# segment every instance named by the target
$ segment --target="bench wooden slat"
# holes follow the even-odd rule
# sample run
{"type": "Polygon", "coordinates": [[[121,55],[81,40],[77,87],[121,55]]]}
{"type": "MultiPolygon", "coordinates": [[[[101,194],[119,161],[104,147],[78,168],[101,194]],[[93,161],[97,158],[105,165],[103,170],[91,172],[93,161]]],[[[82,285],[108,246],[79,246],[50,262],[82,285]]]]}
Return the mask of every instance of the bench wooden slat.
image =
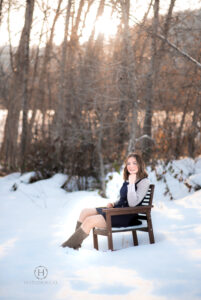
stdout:
{"type": "MultiPolygon", "coordinates": [[[[147,224],[144,223],[140,225],[135,225],[127,227],[112,227],[112,233],[119,232],[123,232],[135,230],[140,228],[143,229],[147,229],[147,224]]],[[[103,235],[107,235],[108,233],[107,229],[103,228],[95,228],[94,230],[95,234],[103,235]]]]}

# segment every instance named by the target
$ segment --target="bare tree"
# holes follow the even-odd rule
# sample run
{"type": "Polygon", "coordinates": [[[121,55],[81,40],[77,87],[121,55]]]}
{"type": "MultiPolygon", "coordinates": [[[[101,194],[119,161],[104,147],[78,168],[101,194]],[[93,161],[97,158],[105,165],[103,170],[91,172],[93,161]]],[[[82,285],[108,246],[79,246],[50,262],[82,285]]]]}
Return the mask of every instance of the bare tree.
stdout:
{"type": "Polygon", "coordinates": [[[156,35],[158,30],[159,20],[159,0],[155,0],[154,5],[154,16],[152,26],[152,30],[154,33],[152,40],[151,51],[151,56],[150,67],[147,75],[146,82],[147,80],[146,87],[146,93],[145,97],[146,101],[146,107],[144,124],[143,131],[144,135],[150,137],[143,140],[143,154],[145,161],[149,161],[149,160],[151,156],[151,146],[150,139],[149,139],[152,135],[152,118],[153,108],[154,98],[155,82],[157,71],[157,44],[156,35]]]}
{"type": "MultiPolygon", "coordinates": [[[[153,142],[151,138],[152,136],[152,124],[153,106],[155,101],[156,85],[160,68],[160,65],[162,61],[162,57],[164,56],[165,48],[165,44],[163,40],[160,46],[157,46],[157,40],[159,24],[159,6],[160,2],[159,0],[155,0],[154,5],[154,14],[152,26],[152,39],[150,68],[148,72],[147,78],[146,101],[146,108],[144,124],[143,132],[148,138],[143,139],[143,154],[146,161],[149,161],[152,155],[152,150],[153,142]]],[[[170,28],[170,24],[173,10],[176,0],[171,0],[170,3],[167,15],[166,16],[163,29],[165,39],[167,39],[168,33],[170,28]]]]}
{"type": "Polygon", "coordinates": [[[119,117],[119,138],[118,142],[119,146],[120,153],[124,147],[124,143],[125,139],[128,139],[128,146],[127,151],[129,152],[134,151],[135,147],[136,132],[137,124],[137,108],[136,85],[135,66],[133,48],[130,30],[129,26],[130,8],[130,0],[120,0],[119,2],[120,4],[122,20],[122,38],[121,47],[122,54],[120,58],[121,60],[121,64],[119,68],[119,79],[118,83],[120,94],[119,117]],[[126,119],[127,121],[130,109],[132,115],[131,120],[130,133],[128,133],[126,119]]]}
{"type": "MultiPolygon", "coordinates": [[[[67,56],[67,47],[69,31],[69,26],[71,9],[72,1],[68,0],[68,3],[66,9],[65,27],[63,41],[62,47],[62,51],[60,65],[60,78],[59,83],[60,81],[59,94],[59,100],[58,104],[57,113],[55,117],[56,123],[56,129],[55,136],[56,134],[56,139],[59,137],[64,137],[65,111],[65,107],[66,89],[65,80],[66,76],[67,56]]],[[[56,147],[57,151],[57,156],[59,156],[59,146],[60,144],[58,142],[58,147],[56,147]]]]}
{"type": "Polygon", "coordinates": [[[23,104],[23,126],[22,143],[21,154],[24,154],[26,149],[27,121],[27,116],[28,102],[27,104],[28,96],[28,80],[29,58],[29,39],[33,15],[34,5],[34,0],[27,1],[26,4],[25,17],[25,21],[17,51],[14,57],[11,57],[11,62],[13,58],[13,71],[12,78],[10,82],[9,100],[7,105],[8,111],[5,128],[5,133],[2,148],[4,155],[8,168],[16,168],[21,162],[23,169],[23,165],[22,161],[18,161],[18,128],[20,112],[23,104]]]}
{"type": "MultiPolygon", "coordinates": [[[[63,0],[58,0],[57,8],[54,16],[53,21],[50,27],[50,34],[46,44],[40,70],[39,79],[38,91],[38,95],[36,96],[35,105],[36,107],[40,107],[41,109],[42,114],[43,118],[41,132],[42,130],[42,137],[45,138],[45,130],[44,125],[45,127],[46,110],[46,106],[49,104],[45,100],[48,89],[48,75],[50,71],[50,67],[51,59],[53,48],[53,41],[55,29],[56,24],[61,12],[61,5],[63,0]]],[[[47,17],[47,13],[48,9],[46,8],[45,7],[44,18],[45,20],[47,17]]],[[[34,109],[34,112],[32,118],[32,123],[35,117],[36,109],[34,109]]]]}
{"type": "Polygon", "coordinates": [[[0,0],[0,24],[1,26],[2,16],[2,10],[3,4],[3,0],[0,0]]]}
{"type": "Polygon", "coordinates": [[[192,157],[196,156],[201,146],[198,138],[200,129],[200,62],[200,37],[198,27],[198,12],[183,12],[172,14],[176,0],[170,0],[167,15],[160,17],[159,0],[150,0],[149,5],[142,21],[132,28],[128,20],[135,20],[130,0],[102,0],[98,1],[92,0],[67,1],[57,0],[55,11],[49,0],[36,3],[42,8],[43,16],[38,33],[38,45],[30,49],[29,42],[33,12],[34,1],[27,0],[25,10],[25,19],[17,49],[12,46],[12,35],[10,23],[11,10],[16,7],[16,1],[0,1],[0,17],[7,10],[8,37],[10,44],[8,51],[9,65],[5,69],[2,60],[0,64],[0,95],[8,112],[5,129],[2,160],[7,163],[8,169],[39,170],[46,177],[59,170],[77,178],[79,189],[84,186],[84,179],[92,175],[96,178],[103,196],[107,188],[105,176],[110,167],[119,165],[127,152],[142,150],[147,161],[151,158],[177,157],[189,153],[192,157]],[[121,17],[116,36],[106,41],[103,33],[96,36],[95,25],[100,16],[104,16],[106,5],[121,17]],[[84,31],[89,13],[95,6],[97,10],[89,39],[81,45],[80,38],[84,31]],[[64,16],[63,39],[61,45],[54,45],[54,36],[58,22],[64,16]],[[32,116],[28,124],[27,115],[28,109],[32,110],[32,116]],[[152,19],[147,16],[154,5],[154,15],[152,19]],[[196,17],[196,30],[189,22],[196,17]],[[22,136],[20,114],[23,109],[22,136]],[[46,40],[45,48],[41,46],[45,36],[46,40]],[[51,12],[52,22],[48,21],[51,12]],[[42,116],[42,121],[37,118],[42,116]]]}
{"type": "Polygon", "coordinates": [[[31,28],[33,17],[34,6],[35,0],[27,0],[26,4],[25,21],[25,22],[21,37],[19,49],[21,53],[21,54],[18,52],[20,62],[22,65],[22,73],[23,71],[22,78],[23,82],[22,83],[23,87],[22,96],[22,104],[23,118],[22,127],[21,148],[21,169],[22,173],[25,169],[26,161],[26,156],[27,136],[28,122],[27,118],[28,112],[28,88],[29,66],[29,45],[31,28]],[[23,55],[23,61],[21,61],[20,55],[23,55]]]}
{"type": "Polygon", "coordinates": [[[196,147],[196,136],[198,140],[199,138],[199,137],[201,129],[200,123],[201,117],[201,102],[200,91],[198,91],[195,102],[193,111],[192,122],[189,127],[188,132],[188,150],[189,156],[193,158],[198,154],[199,154],[199,149],[200,148],[196,147]]]}

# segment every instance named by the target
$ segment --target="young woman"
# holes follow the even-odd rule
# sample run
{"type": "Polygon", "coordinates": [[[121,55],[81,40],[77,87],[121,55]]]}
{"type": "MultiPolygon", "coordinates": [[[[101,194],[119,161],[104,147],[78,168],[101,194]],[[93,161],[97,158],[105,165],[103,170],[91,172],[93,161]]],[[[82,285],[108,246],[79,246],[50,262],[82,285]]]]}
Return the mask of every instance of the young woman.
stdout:
{"type": "MultiPolygon", "coordinates": [[[[140,205],[146,194],[148,190],[150,184],[147,173],[145,169],[145,165],[140,155],[136,153],[132,153],[128,155],[125,161],[125,165],[123,173],[124,182],[120,190],[120,199],[113,203],[108,203],[106,208],[128,207],[132,207],[140,205]]],[[[106,228],[106,216],[102,209],[104,207],[100,207],[96,208],[86,208],[81,211],[76,227],[75,232],[70,238],[61,245],[63,247],[68,247],[78,249],[81,245],[83,241],[89,234],[91,229],[95,227],[100,228],[106,228]]],[[[112,216],[111,219],[113,227],[129,226],[141,224],[141,222],[137,219],[138,215],[126,215],[112,216]]]]}

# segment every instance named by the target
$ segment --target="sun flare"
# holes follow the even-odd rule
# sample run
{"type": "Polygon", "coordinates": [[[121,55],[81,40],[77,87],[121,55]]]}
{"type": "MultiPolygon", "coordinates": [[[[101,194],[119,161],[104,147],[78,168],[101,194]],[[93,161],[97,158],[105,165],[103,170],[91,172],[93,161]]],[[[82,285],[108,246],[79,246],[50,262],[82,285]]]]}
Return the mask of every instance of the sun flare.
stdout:
{"type": "Polygon", "coordinates": [[[95,31],[96,35],[100,34],[100,33],[104,35],[104,36],[107,41],[110,37],[115,36],[116,32],[117,34],[117,30],[119,23],[119,19],[118,19],[114,17],[110,17],[112,16],[106,14],[103,16],[99,17],[95,24],[95,31]]]}
{"type": "MultiPolygon", "coordinates": [[[[88,12],[87,11],[87,1],[85,1],[85,7],[84,12],[81,16],[80,21],[80,25],[78,34],[80,38],[79,40],[81,44],[87,42],[94,28],[95,30],[95,40],[99,34],[103,34],[106,41],[117,34],[118,27],[120,23],[120,15],[119,11],[112,8],[110,0],[107,0],[108,5],[105,5],[102,15],[96,20],[98,9],[99,1],[95,1],[88,12]],[[87,14],[86,21],[84,18],[86,11],[87,14]]],[[[17,10],[13,8],[10,10],[9,27],[8,24],[8,18],[7,13],[3,15],[0,28],[0,46],[9,45],[8,26],[10,29],[10,33],[11,43],[13,47],[17,47],[19,44],[20,36],[24,23],[25,6],[21,5],[17,10]]],[[[53,23],[55,12],[57,5],[57,1],[48,1],[51,3],[48,7],[49,14],[48,17],[48,22],[46,22],[45,28],[41,39],[41,27],[43,23],[44,16],[44,12],[39,5],[35,5],[34,14],[34,20],[31,32],[30,45],[38,45],[40,39],[40,47],[45,47],[50,29],[48,26],[53,23]]],[[[136,21],[139,22],[143,17],[146,11],[150,1],[148,0],[132,0],[130,3],[130,25],[131,27],[135,25],[136,21]]],[[[64,2],[61,10],[62,12],[56,23],[54,34],[54,44],[59,45],[63,42],[64,36],[66,5],[64,2]]],[[[181,0],[177,0],[177,3],[174,9],[174,12],[184,10],[191,9],[191,10],[200,8],[200,0],[191,0],[187,1],[181,0]]],[[[160,13],[166,13],[170,2],[166,0],[161,0],[160,13]]],[[[79,6],[80,1],[75,1],[75,11],[77,11],[79,6]]]]}
{"type": "Polygon", "coordinates": [[[97,18],[99,19],[95,20],[96,13],[96,9],[95,8],[90,11],[90,12],[86,21],[86,25],[83,31],[82,36],[80,40],[81,43],[87,41],[94,27],[95,31],[95,37],[96,39],[99,34],[103,34],[106,41],[117,33],[118,26],[120,22],[119,18],[118,18],[117,14],[113,13],[111,16],[111,9],[107,7],[104,11],[103,15],[97,18]]]}

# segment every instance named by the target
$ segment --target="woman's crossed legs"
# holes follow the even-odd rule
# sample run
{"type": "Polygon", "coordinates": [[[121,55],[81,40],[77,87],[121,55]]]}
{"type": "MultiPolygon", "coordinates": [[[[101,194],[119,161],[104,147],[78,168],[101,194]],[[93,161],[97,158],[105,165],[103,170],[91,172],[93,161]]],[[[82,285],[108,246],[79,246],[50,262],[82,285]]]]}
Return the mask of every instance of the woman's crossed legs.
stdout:
{"type": "Polygon", "coordinates": [[[79,220],[82,224],[81,226],[85,233],[89,234],[91,229],[95,227],[102,228],[106,228],[106,222],[103,216],[99,214],[98,214],[95,208],[86,208],[82,210],[80,214],[79,220]]]}

